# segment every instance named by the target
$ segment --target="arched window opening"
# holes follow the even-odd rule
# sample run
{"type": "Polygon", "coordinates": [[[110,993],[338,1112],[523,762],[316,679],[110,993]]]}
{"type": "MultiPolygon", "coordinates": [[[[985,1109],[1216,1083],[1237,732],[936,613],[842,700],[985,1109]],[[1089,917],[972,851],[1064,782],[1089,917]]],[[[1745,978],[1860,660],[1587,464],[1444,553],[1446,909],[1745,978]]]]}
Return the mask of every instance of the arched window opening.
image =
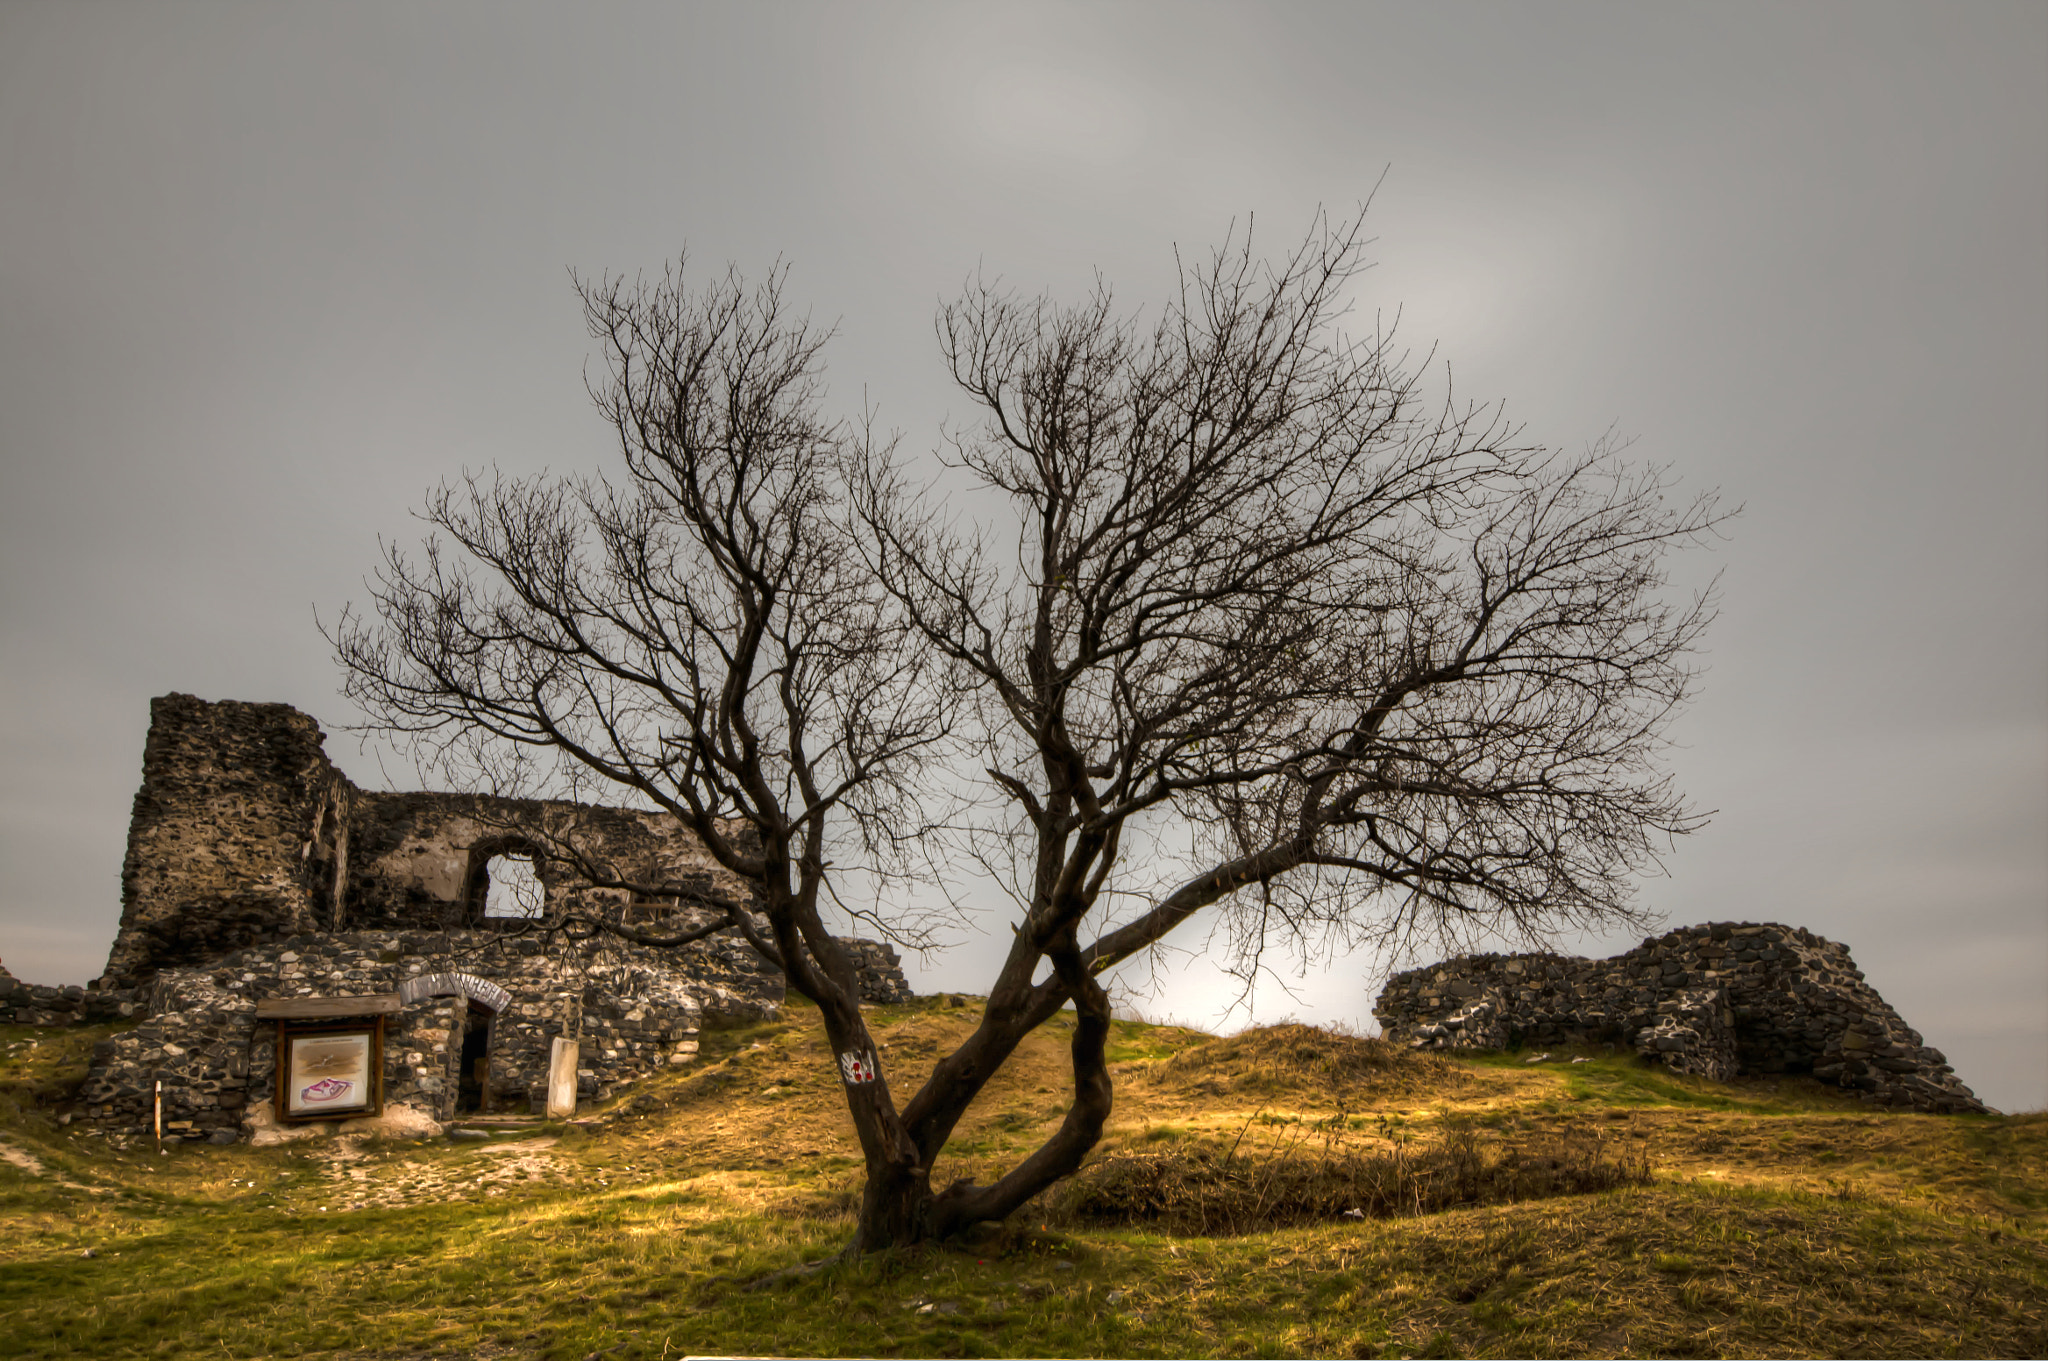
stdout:
{"type": "Polygon", "coordinates": [[[510,852],[491,856],[483,867],[483,917],[488,920],[511,920],[532,919],[542,917],[545,901],[545,889],[538,875],[534,859],[530,854],[510,852]]]}

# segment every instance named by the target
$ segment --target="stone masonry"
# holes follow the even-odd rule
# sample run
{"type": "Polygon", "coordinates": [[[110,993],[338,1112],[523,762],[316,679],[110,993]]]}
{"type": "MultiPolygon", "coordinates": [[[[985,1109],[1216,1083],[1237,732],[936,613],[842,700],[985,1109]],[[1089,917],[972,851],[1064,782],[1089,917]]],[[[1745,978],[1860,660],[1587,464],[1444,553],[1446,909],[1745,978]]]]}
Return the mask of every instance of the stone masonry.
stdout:
{"type": "Polygon", "coordinates": [[[11,972],[0,964],[0,1022],[43,1027],[97,1024],[140,1017],[146,1013],[148,989],[103,990],[71,986],[32,985],[15,978],[11,972]]]}
{"type": "Polygon", "coordinates": [[[259,999],[397,993],[407,1005],[386,1020],[384,1098],[442,1121],[454,1118],[461,1040],[472,1006],[494,1003],[489,1042],[489,1108],[524,1115],[543,1101],[552,1039],[580,1034],[579,1096],[600,1099],[644,1076],[692,1059],[705,1013],[728,1020],[769,1019],[779,1014],[782,979],[741,943],[714,937],[671,952],[596,940],[569,947],[486,932],[369,932],[302,937],[228,953],[208,968],[163,971],[153,992],[153,1012],[135,1029],[99,1043],[76,1114],[90,1125],[133,1132],[150,1127],[155,1081],[164,1081],[166,1130],[173,1137],[232,1142],[251,1105],[273,1099],[276,1024],[254,1016],[259,999]]]}
{"type": "Polygon", "coordinates": [[[1876,1105],[1941,1113],[1984,1113],[1989,1110],[1955,1075],[1941,1051],[1929,1047],[1865,980],[1844,946],[1798,928],[1766,923],[1715,923],[1674,930],[1618,957],[1601,961],[1545,954],[1466,956],[1391,977],[1373,1008],[1386,1038],[1412,1047],[1501,1049],[1524,1045],[1619,1044],[1680,1072],[1724,1080],[1743,1074],[1804,1073],[1855,1091],[1876,1105]]]}
{"type": "MultiPolygon", "coordinates": [[[[569,945],[484,931],[450,932],[371,932],[305,936],[231,952],[205,968],[162,970],[148,991],[148,1013],[137,1028],[99,1043],[75,1115],[88,1125],[122,1136],[151,1128],[156,1081],[163,1081],[167,1137],[228,1143],[274,1110],[276,1023],[255,1018],[256,1003],[267,998],[398,995],[404,1006],[385,1023],[384,1100],[443,1122],[456,1119],[462,1036],[478,1007],[489,1016],[487,1109],[500,1113],[537,1113],[544,1104],[552,1039],[579,1038],[578,1098],[604,1100],[641,1078],[694,1060],[701,1024],[776,1019],[784,996],[783,977],[729,931],[668,950],[597,938],[569,945]]],[[[890,946],[850,939],[867,1001],[892,1002],[911,998],[890,946]]]]}
{"type": "MultiPolygon", "coordinates": [[[[782,975],[731,927],[679,948],[641,947],[604,934],[574,942],[529,931],[530,921],[485,910],[496,859],[570,845],[628,891],[577,878],[559,857],[534,861],[548,916],[575,906],[657,929],[697,925],[711,902],[749,909],[756,886],[724,869],[677,819],[649,811],[444,794],[363,792],[330,763],[315,720],[285,705],[206,701],[175,693],[155,700],[124,865],[122,921],[103,976],[87,988],[35,988],[0,969],[0,1019],[41,1026],[138,1020],[136,1028],[98,1043],[75,1116],[120,1140],[151,1128],[159,1081],[168,1137],[229,1142],[268,1118],[278,1025],[255,1017],[259,1000],[397,995],[401,1009],[384,1020],[384,1102],[439,1121],[456,1116],[465,1039],[485,1045],[485,1108],[522,1114],[543,1104],[552,1040],[580,1037],[578,1095],[591,1099],[694,1057],[701,1023],[773,1018],[785,996],[782,975]]],[[[865,1001],[910,1001],[897,952],[880,942],[847,939],[865,1001]]]]}
{"type": "MultiPolygon", "coordinates": [[[[712,897],[745,905],[754,899],[753,886],[716,863],[697,839],[672,816],[651,811],[437,793],[379,793],[360,790],[325,756],[323,735],[313,718],[285,705],[206,701],[176,693],[155,699],[123,869],[122,918],[100,986],[109,989],[146,984],[159,968],[198,966],[233,950],[315,932],[480,928],[493,857],[532,851],[550,837],[572,843],[618,878],[661,888],[663,896],[646,904],[650,912],[712,897]]],[[[590,886],[543,858],[538,868],[550,906],[633,907],[630,893],[590,886]]]]}

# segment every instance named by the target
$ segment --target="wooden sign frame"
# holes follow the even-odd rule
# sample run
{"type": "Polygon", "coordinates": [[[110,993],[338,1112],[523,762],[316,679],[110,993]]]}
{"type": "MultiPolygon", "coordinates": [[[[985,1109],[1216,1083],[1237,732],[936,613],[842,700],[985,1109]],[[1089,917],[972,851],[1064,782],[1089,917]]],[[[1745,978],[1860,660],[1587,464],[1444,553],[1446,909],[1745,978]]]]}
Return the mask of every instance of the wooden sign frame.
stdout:
{"type": "Polygon", "coordinates": [[[297,1021],[281,1018],[278,1023],[274,1094],[275,1117],[281,1124],[381,1116],[384,1097],[384,1015],[347,1021],[297,1021]],[[327,1037],[342,1040],[362,1035],[367,1041],[367,1062],[362,1099],[293,1110],[291,1096],[297,1079],[305,1075],[298,1072],[293,1061],[298,1041],[327,1037]]]}

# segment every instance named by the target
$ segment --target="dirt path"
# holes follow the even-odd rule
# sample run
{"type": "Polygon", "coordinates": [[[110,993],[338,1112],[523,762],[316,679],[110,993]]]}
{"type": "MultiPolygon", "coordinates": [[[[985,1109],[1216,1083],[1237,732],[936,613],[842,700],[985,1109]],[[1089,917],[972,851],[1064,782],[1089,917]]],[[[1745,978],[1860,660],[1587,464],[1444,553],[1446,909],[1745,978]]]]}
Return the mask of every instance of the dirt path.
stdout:
{"type": "MultiPolygon", "coordinates": [[[[40,1178],[49,1175],[48,1170],[39,1159],[25,1150],[4,1142],[0,1142],[0,1161],[4,1161],[19,1168],[29,1175],[40,1178]]],[[[107,1188],[92,1186],[66,1179],[59,1178],[55,1184],[67,1189],[84,1191],[97,1195],[106,1193],[107,1188]]]]}
{"type": "Polygon", "coordinates": [[[39,1177],[45,1175],[46,1171],[41,1162],[32,1155],[10,1144],[0,1143],[0,1159],[20,1168],[30,1175],[39,1177]]]}

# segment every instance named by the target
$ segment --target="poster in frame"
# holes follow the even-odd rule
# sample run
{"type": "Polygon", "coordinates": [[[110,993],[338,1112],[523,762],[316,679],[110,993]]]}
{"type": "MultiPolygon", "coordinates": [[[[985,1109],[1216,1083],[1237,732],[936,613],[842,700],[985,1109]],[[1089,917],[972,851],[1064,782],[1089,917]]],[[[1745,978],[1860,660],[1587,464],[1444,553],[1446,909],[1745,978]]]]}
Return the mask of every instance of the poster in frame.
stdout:
{"type": "Polygon", "coordinates": [[[276,1118],[288,1122],[381,1115],[383,1092],[383,1016],[343,1023],[280,1023],[278,1037],[276,1118]]]}

